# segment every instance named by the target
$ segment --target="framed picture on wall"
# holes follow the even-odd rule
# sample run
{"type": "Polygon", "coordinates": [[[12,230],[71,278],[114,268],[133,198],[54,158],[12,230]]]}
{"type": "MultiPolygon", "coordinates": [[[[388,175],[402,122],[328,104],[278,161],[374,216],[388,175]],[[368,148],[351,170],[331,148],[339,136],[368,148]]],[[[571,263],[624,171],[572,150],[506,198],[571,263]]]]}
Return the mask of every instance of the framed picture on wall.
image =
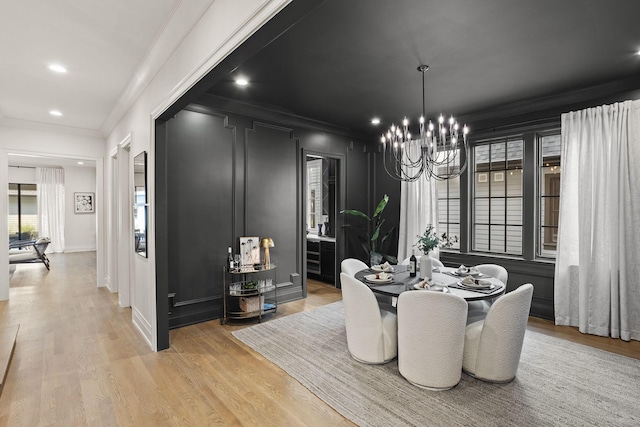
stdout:
{"type": "Polygon", "coordinates": [[[260,250],[259,245],[260,241],[258,237],[240,237],[241,267],[251,266],[254,264],[260,264],[260,250]]]}
{"type": "Polygon", "coordinates": [[[74,210],[76,214],[83,213],[95,213],[95,206],[94,193],[82,192],[75,192],[74,195],[74,210]]]}

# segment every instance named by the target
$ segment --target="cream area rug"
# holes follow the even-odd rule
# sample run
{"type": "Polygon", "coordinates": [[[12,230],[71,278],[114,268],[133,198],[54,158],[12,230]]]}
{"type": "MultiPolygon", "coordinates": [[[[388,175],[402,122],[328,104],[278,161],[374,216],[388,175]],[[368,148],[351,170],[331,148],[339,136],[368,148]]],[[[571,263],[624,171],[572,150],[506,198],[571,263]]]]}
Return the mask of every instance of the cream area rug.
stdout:
{"type": "Polygon", "coordinates": [[[460,383],[449,391],[429,391],[412,386],[399,374],[396,361],[383,365],[366,365],[351,359],[347,349],[342,302],[338,302],[307,312],[303,312],[263,323],[234,332],[234,336],[288,373],[341,414],[360,426],[620,426],[640,426],[640,361],[530,331],[526,332],[520,364],[516,379],[509,384],[493,384],[482,382],[464,374],[460,383]]]}

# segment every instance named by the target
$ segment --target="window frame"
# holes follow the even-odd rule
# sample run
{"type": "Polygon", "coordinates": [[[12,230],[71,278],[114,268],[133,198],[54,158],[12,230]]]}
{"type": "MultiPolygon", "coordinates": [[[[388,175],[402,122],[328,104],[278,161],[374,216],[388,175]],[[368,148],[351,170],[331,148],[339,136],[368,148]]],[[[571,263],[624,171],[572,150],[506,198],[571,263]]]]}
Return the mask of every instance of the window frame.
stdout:
{"type": "MultiPolygon", "coordinates": [[[[558,202],[558,208],[559,210],[560,192],[558,188],[558,196],[543,195],[541,186],[543,177],[542,172],[543,162],[542,143],[542,139],[547,136],[556,135],[560,136],[561,142],[561,130],[559,128],[536,133],[536,181],[537,185],[536,190],[536,200],[538,204],[536,207],[536,212],[535,259],[555,260],[556,256],[547,255],[542,253],[543,240],[541,235],[543,229],[547,226],[542,224],[541,211],[541,206],[543,198],[556,198],[558,202]]],[[[560,152],[558,161],[560,168],[559,179],[562,174],[562,161],[561,144],[560,146],[560,152]]],[[[556,224],[555,228],[557,233],[558,226],[556,224]]],[[[558,181],[558,186],[561,184],[558,181]]]]}
{"type": "MultiPolygon", "coordinates": [[[[446,187],[446,195],[441,195],[439,189],[436,191],[437,195],[438,212],[437,225],[438,234],[441,235],[445,232],[448,238],[457,238],[457,241],[453,242],[451,246],[443,249],[447,249],[456,252],[460,250],[460,236],[462,232],[462,227],[461,198],[462,190],[461,190],[463,178],[458,176],[458,189],[458,197],[451,197],[451,180],[446,180],[442,181],[446,187]],[[454,200],[458,201],[458,222],[451,221],[451,210],[450,201],[454,200]],[[440,220],[444,218],[439,205],[443,200],[446,205],[446,212],[444,215],[445,222],[440,220]],[[452,225],[457,227],[457,233],[452,232],[452,225]]],[[[436,186],[440,185],[439,181],[436,186]]]]}
{"type": "Polygon", "coordinates": [[[477,140],[471,149],[471,158],[475,160],[467,166],[472,170],[469,177],[470,189],[469,196],[470,214],[471,222],[469,222],[470,229],[470,252],[511,257],[521,257],[524,251],[524,245],[522,245],[520,254],[511,253],[507,252],[508,242],[508,228],[517,226],[520,227],[522,237],[524,234],[524,178],[522,179],[521,196],[508,195],[508,181],[505,174],[511,169],[508,169],[509,162],[508,158],[509,148],[509,142],[517,141],[522,143],[523,158],[520,163],[520,169],[524,171],[524,150],[525,144],[524,135],[516,134],[477,140]],[[475,245],[475,226],[478,225],[476,219],[476,201],[482,198],[486,199],[488,207],[488,215],[486,224],[480,224],[488,227],[488,247],[491,248],[491,231],[493,227],[503,227],[505,235],[504,244],[504,252],[499,252],[490,250],[486,251],[473,249],[475,245]],[[515,199],[517,198],[521,199],[523,215],[520,224],[509,224],[507,209],[509,199],[515,199]],[[486,171],[477,171],[475,162],[477,148],[486,146],[489,147],[488,168],[486,171]],[[500,224],[496,224],[492,223],[491,205],[498,199],[502,199],[505,205],[504,218],[504,223],[500,224]],[[495,169],[493,167],[492,152],[492,146],[504,143],[505,151],[504,167],[495,169]],[[478,196],[475,192],[476,187],[475,180],[476,174],[486,172],[488,176],[488,194],[485,196],[478,196]],[[504,193],[502,196],[492,196],[492,191],[491,180],[498,173],[503,173],[504,193]]]}
{"type": "Polygon", "coordinates": [[[538,256],[539,207],[540,201],[539,194],[538,159],[540,136],[545,134],[560,133],[561,127],[560,118],[556,117],[541,120],[515,126],[507,126],[501,129],[497,128],[476,131],[470,136],[468,158],[469,163],[460,180],[460,220],[461,224],[459,250],[442,248],[447,252],[464,254],[481,255],[494,258],[555,262],[555,258],[538,256]],[[473,210],[475,169],[474,161],[475,149],[477,145],[493,140],[512,138],[521,137],[523,141],[523,156],[522,167],[523,171],[522,206],[523,211],[522,228],[522,255],[512,255],[503,253],[476,251],[472,249],[472,243],[474,214],[473,210]]]}
{"type": "MultiPolygon", "coordinates": [[[[17,193],[15,194],[17,202],[17,213],[15,214],[17,217],[18,237],[13,241],[30,240],[24,236],[26,232],[23,225],[24,216],[28,214],[23,213],[23,191],[28,192],[32,192],[36,193],[32,196],[35,200],[36,212],[35,214],[36,218],[36,224],[34,230],[35,235],[38,236],[38,226],[39,216],[37,200],[37,184],[33,183],[28,183],[10,182],[8,185],[8,191],[11,192],[11,186],[16,186],[17,193]]],[[[10,199],[12,195],[8,194],[8,204],[11,205],[10,199]]],[[[8,223],[12,215],[8,214],[8,223]]],[[[11,235],[9,231],[9,242],[11,242],[11,235]]]]}

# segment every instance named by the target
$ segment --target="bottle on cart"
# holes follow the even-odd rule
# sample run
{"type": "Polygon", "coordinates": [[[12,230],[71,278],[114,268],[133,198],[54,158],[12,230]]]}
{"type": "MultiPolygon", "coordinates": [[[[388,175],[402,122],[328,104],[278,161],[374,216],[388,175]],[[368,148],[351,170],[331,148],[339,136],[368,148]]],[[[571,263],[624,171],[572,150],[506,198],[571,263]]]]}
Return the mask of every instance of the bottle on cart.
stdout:
{"type": "Polygon", "coordinates": [[[417,264],[417,260],[415,256],[415,250],[412,249],[412,254],[409,260],[409,271],[410,277],[415,277],[416,275],[417,264]]]}
{"type": "Polygon", "coordinates": [[[233,271],[235,269],[235,265],[234,260],[232,253],[232,249],[230,246],[228,249],[228,261],[229,271],[233,271]]]}

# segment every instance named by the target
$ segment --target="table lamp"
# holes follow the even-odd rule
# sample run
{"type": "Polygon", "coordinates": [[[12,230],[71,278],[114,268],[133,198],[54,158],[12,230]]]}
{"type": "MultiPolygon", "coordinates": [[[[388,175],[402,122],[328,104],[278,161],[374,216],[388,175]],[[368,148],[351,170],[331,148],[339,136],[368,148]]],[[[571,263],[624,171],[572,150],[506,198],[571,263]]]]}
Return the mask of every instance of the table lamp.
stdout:
{"type": "Polygon", "coordinates": [[[270,259],[269,248],[275,246],[274,242],[272,238],[270,238],[266,237],[262,239],[260,243],[260,247],[264,248],[264,268],[269,270],[270,266],[270,259]]]}

